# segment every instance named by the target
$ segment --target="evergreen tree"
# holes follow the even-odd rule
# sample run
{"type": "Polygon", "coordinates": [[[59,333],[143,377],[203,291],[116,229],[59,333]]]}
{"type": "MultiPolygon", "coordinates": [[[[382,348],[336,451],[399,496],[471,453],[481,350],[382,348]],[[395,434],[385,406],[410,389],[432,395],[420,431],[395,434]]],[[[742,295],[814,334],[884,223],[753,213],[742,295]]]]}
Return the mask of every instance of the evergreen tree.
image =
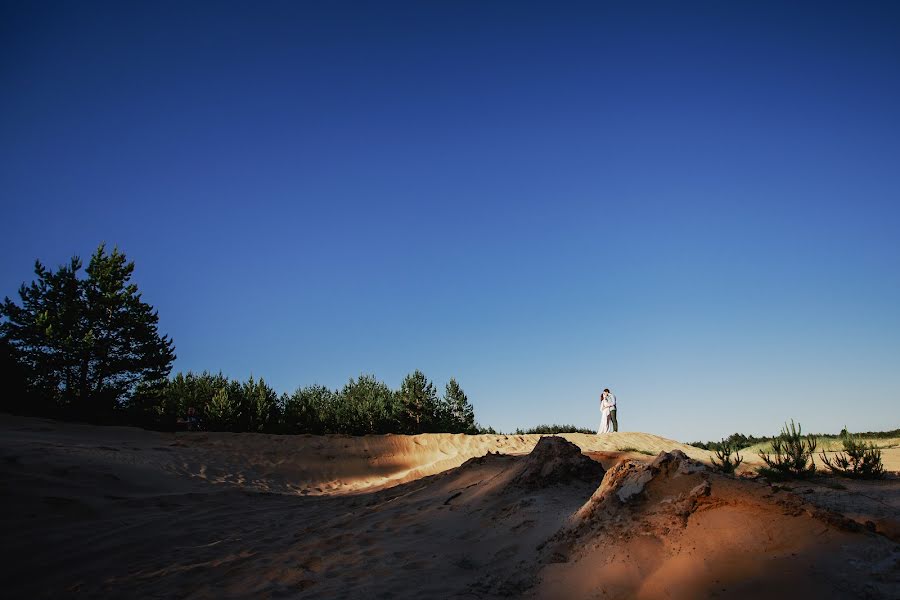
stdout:
{"type": "Polygon", "coordinates": [[[79,354],[79,343],[86,335],[82,316],[84,309],[77,273],[83,265],[77,256],[67,265],[60,266],[56,272],[46,269],[40,262],[36,262],[34,271],[37,279],[27,286],[23,283],[18,291],[23,306],[19,306],[6,297],[0,312],[4,320],[0,327],[0,333],[12,356],[25,373],[28,386],[53,404],[65,404],[72,400],[75,390],[76,371],[79,354]]]}
{"type": "Polygon", "coordinates": [[[94,418],[110,412],[131,396],[138,384],[163,381],[167,376],[175,357],[172,340],[158,334],[158,315],[150,305],[143,302],[136,285],[130,282],[134,267],[116,248],[108,255],[102,243],[90,259],[84,280],[77,276],[82,264],[77,256],[53,273],[38,261],[35,265],[36,280],[19,288],[21,307],[6,297],[0,311],[0,335],[10,347],[13,357],[25,372],[29,387],[70,414],[94,418]]]}
{"type": "Polygon", "coordinates": [[[341,433],[366,434],[397,432],[399,427],[395,395],[388,386],[371,375],[361,375],[357,380],[351,378],[341,391],[336,413],[337,421],[341,433]]]}
{"type": "Polygon", "coordinates": [[[398,393],[398,399],[401,410],[401,422],[404,432],[416,434],[433,431],[440,428],[440,414],[437,395],[434,385],[429,381],[421,371],[417,370],[405,377],[398,393]]]}
{"type": "Polygon", "coordinates": [[[249,380],[241,386],[240,397],[242,419],[239,425],[239,431],[256,432],[264,432],[272,430],[277,426],[281,411],[276,392],[266,384],[263,378],[257,381],[251,376],[249,380]]]}
{"type": "Polygon", "coordinates": [[[223,389],[233,388],[234,384],[220,372],[214,375],[204,371],[198,375],[188,371],[187,376],[180,373],[168,384],[165,401],[166,413],[174,419],[183,419],[190,408],[194,408],[202,419],[206,413],[207,407],[212,401],[215,395],[223,389]]]}
{"type": "Polygon", "coordinates": [[[474,411],[466,395],[455,379],[452,377],[446,386],[443,402],[447,416],[445,422],[446,430],[453,433],[477,433],[477,427],[475,423],[474,411]]]}
{"type": "Polygon", "coordinates": [[[220,373],[214,375],[207,372],[199,374],[181,373],[160,385],[140,386],[129,403],[130,412],[134,421],[148,426],[171,430],[178,421],[183,421],[192,407],[208,429],[241,432],[277,432],[283,430],[282,417],[284,402],[262,379],[258,380],[252,377],[246,382],[231,380],[220,373]]]}
{"type": "Polygon", "coordinates": [[[335,417],[335,412],[338,394],[324,386],[314,385],[298,389],[284,400],[284,423],[286,431],[292,433],[306,433],[323,434],[337,431],[335,417]]]}
{"type": "Polygon", "coordinates": [[[210,401],[204,408],[204,415],[208,429],[215,431],[239,431],[239,420],[241,415],[240,388],[239,384],[223,386],[214,393],[210,401]]]}

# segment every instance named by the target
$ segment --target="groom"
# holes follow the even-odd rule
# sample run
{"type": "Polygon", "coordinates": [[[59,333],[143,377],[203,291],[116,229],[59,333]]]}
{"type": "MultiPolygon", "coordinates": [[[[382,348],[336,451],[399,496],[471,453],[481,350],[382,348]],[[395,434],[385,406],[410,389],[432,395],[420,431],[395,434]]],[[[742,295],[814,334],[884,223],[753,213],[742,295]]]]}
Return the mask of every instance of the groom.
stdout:
{"type": "Polygon", "coordinates": [[[601,428],[603,432],[618,432],[616,399],[615,395],[607,388],[601,393],[601,412],[603,416],[603,427],[601,428]]]}

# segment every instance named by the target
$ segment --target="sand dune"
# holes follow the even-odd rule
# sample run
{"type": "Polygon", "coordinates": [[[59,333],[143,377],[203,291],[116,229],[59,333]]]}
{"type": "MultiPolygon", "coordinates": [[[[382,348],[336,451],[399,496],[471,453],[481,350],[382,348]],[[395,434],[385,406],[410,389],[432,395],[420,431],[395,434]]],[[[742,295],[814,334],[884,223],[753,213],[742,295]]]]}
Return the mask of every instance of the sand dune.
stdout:
{"type": "MultiPolygon", "coordinates": [[[[381,489],[451,469],[474,457],[482,456],[490,452],[517,455],[529,453],[542,436],[538,435],[476,435],[449,434],[346,436],[276,436],[256,434],[205,433],[201,434],[177,434],[173,443],[191,459],[168,467],[174,471],[214,482],[236,483],[267,491],[291,492],[305,495],[351,493],[381,489]]],[[[627,448],[638,449],[651,455],[664,451],[678,449],[693,457],[703,460],[708,459],[708,452],[646,433],[618,433],[604,436],[569,434],[561,435],[589,453],[618,453],[627,448]]]]}
{"type": "MultiPolygon", "coordinates": [[[[74,424],[61,425],[49,420],[19,420],[5,416],[11,442],[26,446],[50,438],[54,439],[49,447],[97,464],[123,464],[190,477],[202,481],[261,491],[310,495],[369,492],[414,480],[459,466],[468,459],[492,452],[513,455],[528,454],[542,436],[538,435],[476,435],[448,434],[347,436],[343,435],[316,436],[312,435],[282,436],[260,434],[212,432],[192,433],[159,433],[120,427],[99,428],[74,424]]],[[[560,435],[602,461],[616,461],[625,456],[640,457],[677,449],[698,460],[708,460],[708,452],[654,435],[643,433],[617,433],[608,435],[564,434],[560,435]]]]}
{"type": "Polygon", "coordinates": [[[10,555],[2,564],[6,598],[78,597],[267,598],[498,598],[659,598],[792,596],[800,589],[826,597],[894,598],[900,582],[900,480],[830,483],[826,480],[779,486],[722,476],[691,460],[708,458],[708,453],[648,434],[572,435],[541,440],[539,436],[273,436],[242,434],[163,434],[128,428],[96,427],[0,416],[0,517],[10,555]]]}

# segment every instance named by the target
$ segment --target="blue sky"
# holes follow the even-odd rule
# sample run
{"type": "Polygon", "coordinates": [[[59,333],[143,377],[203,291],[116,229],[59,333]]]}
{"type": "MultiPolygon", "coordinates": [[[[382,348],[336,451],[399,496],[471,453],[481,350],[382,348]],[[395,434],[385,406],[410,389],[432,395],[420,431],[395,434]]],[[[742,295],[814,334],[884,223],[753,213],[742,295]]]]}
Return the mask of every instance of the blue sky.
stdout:
{"type": "Polygon", "coordinates": [[[554,421],[597,426],[599,390],[610,386],[620,398],[620,426],[688,441],[741,433],[772,434],[791,417],[814,431],[890,429],[900,426],[900,13],[892,3],[600,3],[5,2],[0,9],[0,285],[12,297],[37,258],[54,267],[76,253],[86,258],[101,240],[119,247],[137,263],[135,279],[176,344],[176,370],[221,370],[232,377],[262,376],[281,392],[315,382],[338,388],[351,376],[372,372],[392,386],[417,367],[440,385],[454,375],[471,397],[479,422],[506,430],[554,421]]]}

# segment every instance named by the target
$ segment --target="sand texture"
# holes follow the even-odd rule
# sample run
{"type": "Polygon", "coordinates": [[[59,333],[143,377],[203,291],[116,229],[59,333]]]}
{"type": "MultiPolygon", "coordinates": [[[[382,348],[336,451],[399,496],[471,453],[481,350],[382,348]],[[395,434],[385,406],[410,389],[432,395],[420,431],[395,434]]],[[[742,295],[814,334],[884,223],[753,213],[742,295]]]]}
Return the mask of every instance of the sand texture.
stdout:
{"type": "MultiPolygon", "coordinates": [[[[130,428],[90,426],[0,415],[0,492],[5,552],[2,571],[5,598],[113,597],[146,598],[736,598],[816,596],[822,598],[900,598],[900,481],[896,474],[876,483],[827,478],[774,485],[761,481],[723,476],[704,465],[709,453],[649,434],[535,436],[280,436],[216,433],[159,433],[130,428]]],[[[896,456],[885,450],[886,467],[897,470],[896,456]]]]}

